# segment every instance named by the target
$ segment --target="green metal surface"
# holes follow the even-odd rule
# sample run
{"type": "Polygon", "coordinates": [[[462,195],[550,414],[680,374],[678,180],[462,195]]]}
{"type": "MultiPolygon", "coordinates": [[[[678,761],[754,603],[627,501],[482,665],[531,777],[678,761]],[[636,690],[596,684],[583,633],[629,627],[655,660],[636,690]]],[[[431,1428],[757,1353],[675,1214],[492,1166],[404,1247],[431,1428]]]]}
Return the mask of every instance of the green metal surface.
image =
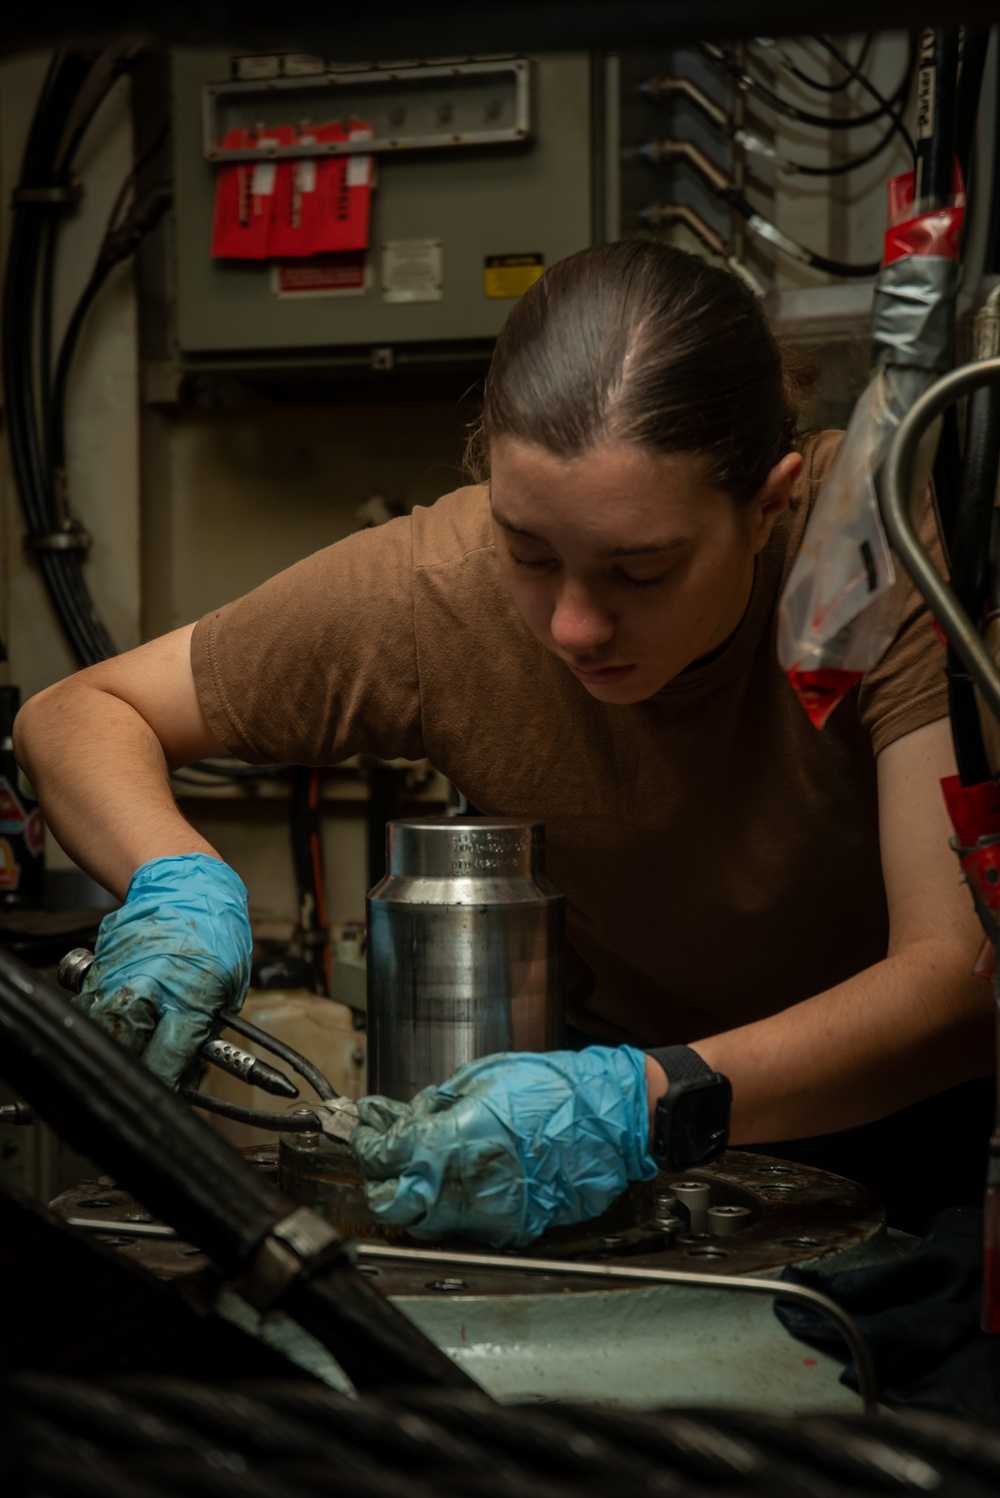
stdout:
{"type": "MultiPolygon", "coordinates": [[[[704,1290],[673,1287],[551,1296],[476,1296],[397,1297],[395,1303],[492,1395],[502,1402],[578,1400],[639,1409],[673,1405],[719,1406],[782,1414],[861,1410],[860,1396],[839,1383],[844,1362],[796,1340],[780,1324],[769,1300],[710,1289],[710,1281],[704,1290]]],[[[818,1262],[827,1271],[884,1262],[906,1252],[916,1240],[885,1232],[856,1249],[818,1262]]]]}

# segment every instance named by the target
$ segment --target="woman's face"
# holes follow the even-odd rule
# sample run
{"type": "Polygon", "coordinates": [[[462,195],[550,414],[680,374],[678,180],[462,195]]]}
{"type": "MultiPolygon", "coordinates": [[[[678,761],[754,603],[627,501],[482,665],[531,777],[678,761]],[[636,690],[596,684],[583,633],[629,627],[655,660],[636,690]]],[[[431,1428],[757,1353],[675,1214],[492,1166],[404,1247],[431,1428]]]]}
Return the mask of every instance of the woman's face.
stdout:
{"type": "Polygon", "coordinates": [[[540,643],[557,656],[597,700],[626,706],[649,698],[696,660],[720,646],[737,627],[750,598],[754,561],[787,501],[802,458],[791,453],[774,468],[759,495],[746,507],[706,482],[704,457],[690,453],[666,454],[633,444],[609,442],[568,460],[516,439],[501,439],[491,449],[491,498],[495,547],[503,578],[522,616],[540,643]]]}

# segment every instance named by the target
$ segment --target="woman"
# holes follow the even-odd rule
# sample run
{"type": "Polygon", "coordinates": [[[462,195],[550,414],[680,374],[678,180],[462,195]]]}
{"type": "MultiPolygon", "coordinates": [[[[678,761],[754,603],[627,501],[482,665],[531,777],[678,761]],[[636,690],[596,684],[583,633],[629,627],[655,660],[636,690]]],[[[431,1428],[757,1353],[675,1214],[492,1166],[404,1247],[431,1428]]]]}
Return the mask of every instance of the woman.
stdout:
{"type": "Polygon", "coordinates": [[[795,439],[795,398],[758,302],[735,277],[673,249],[637,239],[584,252],[552,268],[516,306],[497,344],[474,453],[490,481],[325,550],[200,622],[48,689],[23,710],[16,744],[54,832],[73,857],[127,902],[105,925],[83,1003],[174,1083],[222,1004],[242,997],[250,954],[243,885],[175,809],[166,770],[223,751],[251,760],[333,764],[353,753],[428,758],[484,812],[544,820],[549,874],[568,896],[568,928],[577,963],[569,1019],[596,1046],[550,1061],[515,1056],[480,1065],[412,1110],[370,1103],[352,1142],[372,1176],[376,1209],[431,1235],[448,1227],[511,1242],[596,1210],[631,1177],[650,1174],[649,1123],[673,1067],[719,1073],[732,1081],[731,1143],[746,1145],[852,1131],[978,1076],[990,1067],[993,1004],[985,984],[971,976],[979,929],[953,860],[937,781],[952,768],[940,648],[911,590],[891,650],[818,734],[775,663],[777,601],[837,439],[795,439]],[[155,913],[157,957],[144,955],[155,913]],[[635,1047],[669,1045],[659,1060],[635,1047]]]}

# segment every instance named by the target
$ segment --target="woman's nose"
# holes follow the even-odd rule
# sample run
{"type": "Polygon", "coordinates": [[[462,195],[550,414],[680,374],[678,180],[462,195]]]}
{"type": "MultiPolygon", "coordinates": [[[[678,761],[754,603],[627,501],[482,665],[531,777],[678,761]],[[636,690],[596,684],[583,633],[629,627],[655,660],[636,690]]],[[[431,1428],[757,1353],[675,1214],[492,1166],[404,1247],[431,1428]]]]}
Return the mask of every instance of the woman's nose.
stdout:
{"type": "Polygon", "coordinates": [[[554,644],[567,654],[584,655],[602,647],[611,639],[615,626],[612,618],[586,590],[570,585],[562,588],[556,597],[550,623],[550,630],[554,644]]]}

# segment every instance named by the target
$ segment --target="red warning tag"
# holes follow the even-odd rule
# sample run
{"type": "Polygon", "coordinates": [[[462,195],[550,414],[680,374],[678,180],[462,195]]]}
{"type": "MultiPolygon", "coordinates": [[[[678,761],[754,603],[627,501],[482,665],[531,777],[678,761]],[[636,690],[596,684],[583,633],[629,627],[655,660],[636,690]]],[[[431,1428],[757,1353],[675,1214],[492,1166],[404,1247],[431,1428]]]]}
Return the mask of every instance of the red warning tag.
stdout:
{"type": "Polygon", "coordinates": [[[280,172],[290,168],[292,164],[268,159],[263,153],[269,145],[290,145],[296,137],[291,126],[274,126],[263,132],[242,128],[230,130],[223,139],[223,149],[252,146],[262,150],[260,161],[240,162],[221,166],[218,177],[211,247],[211,254],[217,258],[266,259],[272,254],[270,246],[280,172]]]}
{"type": "MultiPolygon", "coordinates": [[[[270,255],[283,259],[309,257],[317,255],[360,251],[368,248],[372,174],[371,157],[366,155],[307,157],[281,163],[271,226],[270,255]]],[[[304,142],[319,144],[370,139],[373,132],[368,124],[335,122],[316,126],[299,138],[304,142]]]]}
{"type": "MultiPolygon", "coordinates": [[[[370,154],[318,156],[233,163],[219,167],[211,250],[216,258],[263,259],[300,259],[320,255],[364,251],[369,243],[373,167],[370,154]]],[[[268,127],[265,134],[241,128],[227,132],[222,148],[287,146],[299,141],[311,145],[372,139],[372,126],[360,121],[320,124],[298,135],[292,127],[268,127]]]]}
{"type": "Polygon", "coordinates": [[[25,822],[25,811],[6,778],[0,776],[0,831],[9,832],[20,832],[25,822]]]}

